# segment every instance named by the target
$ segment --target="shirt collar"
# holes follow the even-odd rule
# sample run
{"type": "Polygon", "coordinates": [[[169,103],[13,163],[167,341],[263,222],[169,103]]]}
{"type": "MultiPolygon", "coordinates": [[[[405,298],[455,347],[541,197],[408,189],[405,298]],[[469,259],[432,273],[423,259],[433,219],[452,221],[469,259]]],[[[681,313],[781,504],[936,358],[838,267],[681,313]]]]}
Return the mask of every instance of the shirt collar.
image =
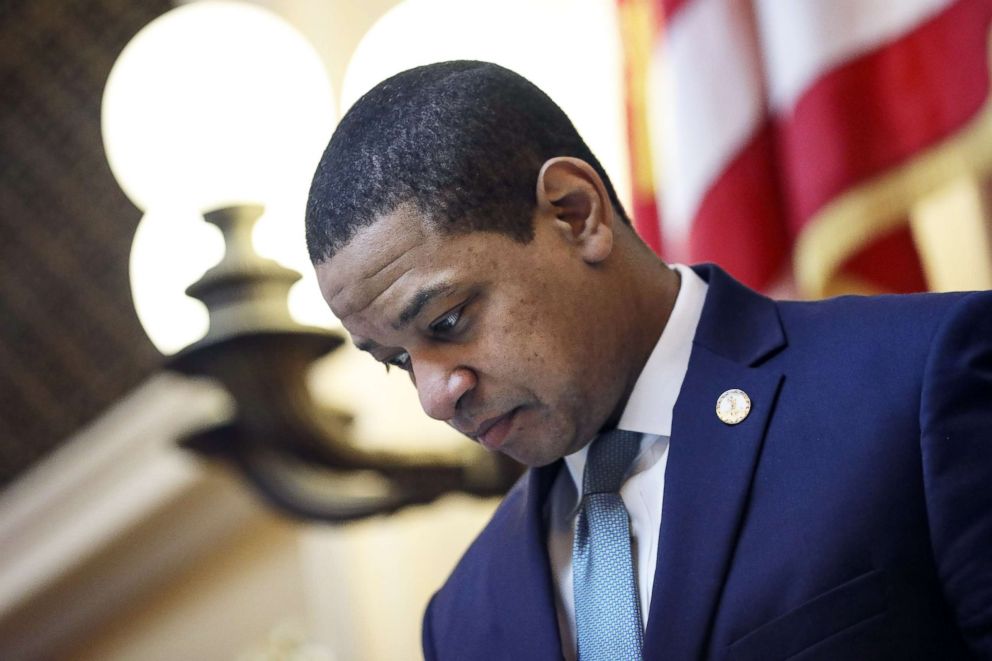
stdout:
{"type": "MultiPolygon", "coordinates": [[[[641,442],[641,455],[654,446],[658,436],[670,437],[674,407],[687,371],[692,348],[692,342],[702,314],[708,284],[689,267],[675,263],[671,268],[680,274],[680,285],[673,309],[660,337],[637,379],[617,426],[621,429],[645,434],[641,442]]],[[[582,449],[564,458],[575,486],[580,489],[589,446],[587,443],[582,449]]],[[[644,463],[639,455],[634,464],[644,463]]]]}

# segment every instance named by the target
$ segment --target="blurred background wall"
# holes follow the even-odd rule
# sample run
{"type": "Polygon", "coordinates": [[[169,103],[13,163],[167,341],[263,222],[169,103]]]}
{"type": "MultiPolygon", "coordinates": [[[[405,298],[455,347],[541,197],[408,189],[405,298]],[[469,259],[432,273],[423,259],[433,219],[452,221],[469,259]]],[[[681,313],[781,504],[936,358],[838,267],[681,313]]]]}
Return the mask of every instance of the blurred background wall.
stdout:
{"type": "MultiPolygon", "coordinates": [[[[110,170],[101,135],[101,102],[111,69],[134,34],[176,5],[170,2],[109,0],[6,0],[0,7],[0,366],[0,659],[419,659],[419,622],[424,606],[497,503],[453,494],[433,504],[341,526],[292,521],[260,503],[234,472],[177,447],[177,438],[229,416],[236,404],[218,383],[162,372],[163,349],[136,313],[135,232],[154,213],[129,199],[110,170]]],[[[605,165],[644,238],[668,260],[718,262],[749,284],[777,296],[814,297],[834,294],[992,287],[989,198],[992,149],[988,46],[992,4],[987,0],[809,0],[784,7],[773,0],[558,0],[501,2],[260,0],[256,3],[297,29],[318,53],[333,100],[328,126],[370,85],[392,73],[425,62],[464,57],[495,60],[528,76],[561,103],[605,165]]],[[[354,436],[363,447],[456,450],[466,442],[420,413],[414,392],[399,373],[387,376],[348,346],[314,365],[308,384],[317,401],[352,413],[354,436]]],[[[256,247],[303,273],[301,322],[335,328],[307,273],[298,200],[269,215],[256,247]]],[[[169,284],[176,298],[208,265],[190,257],[203,235],[192,233],[170,248],[150,242],[165,270],[141,276],[169,280],[182,270],[189,278],[169,284]]]]}

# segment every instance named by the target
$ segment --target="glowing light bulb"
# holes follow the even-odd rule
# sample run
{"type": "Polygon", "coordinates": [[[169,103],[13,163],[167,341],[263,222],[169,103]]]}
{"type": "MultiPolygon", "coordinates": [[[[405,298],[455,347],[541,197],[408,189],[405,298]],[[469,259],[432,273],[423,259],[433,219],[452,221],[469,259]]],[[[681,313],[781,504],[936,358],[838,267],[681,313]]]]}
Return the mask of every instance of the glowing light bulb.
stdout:
{"type": "Polygon", "coordinates": [[[255,241],[257,251],[305,274],[298,286],[310,290],[290,298],[309,300],[303,323],[332,322],[320,299],[304,246],[303,215],[310,178],[336,122],[334,101],[326,71],[317,53],[298,31],[271,11],[243,3],[205,0],[174,9],[145,26],[124,49],[110,73],[103,98],[102,125],[105,148],[110,166],[122,189],[145,214],[136,233],[130,262],[132,287],[136,310],[150,338],[163,353],[172,353],[201,337],[207,328],[204,306],[182,292],[219,258],[216,230],[197,218],[205,211],[233,204],[260,203],[268,209],[256,228],[255,241]]]}

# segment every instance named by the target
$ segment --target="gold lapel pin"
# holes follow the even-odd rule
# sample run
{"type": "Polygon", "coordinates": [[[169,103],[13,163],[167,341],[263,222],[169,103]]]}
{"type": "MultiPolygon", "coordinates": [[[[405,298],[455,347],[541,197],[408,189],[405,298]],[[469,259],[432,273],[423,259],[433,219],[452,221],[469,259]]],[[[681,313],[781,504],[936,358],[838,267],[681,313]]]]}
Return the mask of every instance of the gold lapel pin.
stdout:
{"type": "Polygon", "coordinates": [[[716,404],[716,413],[718,418],[727,425],[736,425],[743,421],[749,414],[751,407],[751,402],[749,396],[743,391],[739,389],[729,389],[722,393],[719,397],[716,404]]]}

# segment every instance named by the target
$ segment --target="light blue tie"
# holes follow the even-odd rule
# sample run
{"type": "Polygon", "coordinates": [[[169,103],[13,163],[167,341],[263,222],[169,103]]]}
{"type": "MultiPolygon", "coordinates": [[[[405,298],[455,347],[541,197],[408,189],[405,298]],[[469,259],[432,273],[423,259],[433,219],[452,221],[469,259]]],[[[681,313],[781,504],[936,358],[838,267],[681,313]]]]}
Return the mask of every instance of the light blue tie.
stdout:
{"type": "Polygon", "coordinates": [[[573,547],[573,585],[579,661],[641,660],[643,633],[638,592],[633,569],[628,513],[618,492],[626,472],[639,451],[641,434],[634,432],[614,430],[602,435],[591,444],[584,472],[581,507],[579,511],[573,547]]]}

